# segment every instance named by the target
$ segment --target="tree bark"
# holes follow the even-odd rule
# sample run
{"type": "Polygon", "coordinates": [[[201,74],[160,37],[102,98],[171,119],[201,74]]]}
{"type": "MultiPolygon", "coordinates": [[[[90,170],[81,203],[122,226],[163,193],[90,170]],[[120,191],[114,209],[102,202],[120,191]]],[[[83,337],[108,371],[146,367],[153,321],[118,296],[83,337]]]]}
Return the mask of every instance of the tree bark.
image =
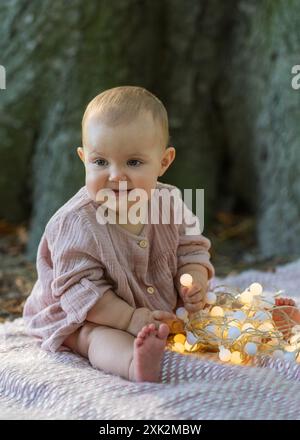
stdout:
{"type": "Polygon", "coordinates": [[[169,181],[174,182],[181,188],[204,188],[205,206],[205,225],[209,224],[212,219],[213,211],[217,208],[221,166],[226,153],[214,97],[214,90],[220,78],[220,58],[226,39],[224,32],[227,26],[231,11],[234,6],[234,1],[221,2],[217,0],[203,1],[196,1],[166,0],[165,16],[166,20],[164,40],[162,45],[164,52],[160,85],[162,89],[161,93],[169,111],[171,135],[177,151],[176,164],[167,172],[166,177],[169,181]]]}
{"type": "Polygon", "coordinates": [[[257,234],[259,247],[262,255],[266,257],[295,254],[299,256],[300,242],[300,150],[299,146],[300,132],[300,93],[291,87],[291,67],[299,63],[300,27],[300,4],[295,0],[284,1],[280,0],[275,2],[270,0],[249,2],[245,0],[240,0],[234,17],[235,25],[226,51],[225,72],[225,81],[220,91],[220,102],[221,112],[224,118],[225,136],[228,140],[231,168],[231,189],[246,205],[251,206],[257,217],[257,234]]]}

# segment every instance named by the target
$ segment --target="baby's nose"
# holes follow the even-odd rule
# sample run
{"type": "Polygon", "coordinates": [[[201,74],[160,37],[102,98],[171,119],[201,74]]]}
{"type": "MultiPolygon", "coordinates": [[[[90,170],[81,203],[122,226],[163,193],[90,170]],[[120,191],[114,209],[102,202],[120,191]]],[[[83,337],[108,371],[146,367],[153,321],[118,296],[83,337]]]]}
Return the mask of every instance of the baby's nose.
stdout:
{"type": "Polygon", "coordinates": [[[111,169],[109,173],[109,181],[118,181],[127,180],[126,176],[122,168],[117,168],[115,167],[111,169]]]}

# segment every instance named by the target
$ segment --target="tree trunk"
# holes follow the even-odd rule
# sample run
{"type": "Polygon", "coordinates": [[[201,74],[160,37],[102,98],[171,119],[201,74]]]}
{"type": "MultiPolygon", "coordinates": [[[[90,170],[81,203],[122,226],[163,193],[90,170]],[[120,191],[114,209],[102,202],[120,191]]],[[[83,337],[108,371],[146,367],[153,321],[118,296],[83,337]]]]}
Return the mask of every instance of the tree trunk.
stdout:
{"type": "Polygon", "coordinates": [[[299,63],[300,27],[300,3],[295,0],[284,1],[280,0],[275,2],[271,0],[249,2],[245,0],[240,0],[235,17],[235,25],[226,55],[226,79],[220,93],[220,99],[230,154],[232,191],[257,213],[257,233],[261,254],[267,257],[294,254],[299,256],[300,242],[300,150],[299,146],[300,132],[300,93],[291,87],[291,67],[299,63]]]}
{"type": "Polygon", "coordinates": [[[163,96],[169,111],[171,135],[177,151],[176,163],[166,175],[167,179],[177,183],[180,188],[203,188],[205,199],[205,222],[206,226],[211,220],[213,211],[217,206],[217,196],[220,179],[220,171],[225,153],[221,127],[218,121],[219,117],[215,107],[213,91],[220,76],[220,58],[226,38],[224,32],[227,26],[231,11],[234,5],[234,1],[221,2],[217,0],[204,1],[195,1],[167,0],[165,14],[166,20],[164,44],[164,56],[162,60],[161,87],[163,96]]]}

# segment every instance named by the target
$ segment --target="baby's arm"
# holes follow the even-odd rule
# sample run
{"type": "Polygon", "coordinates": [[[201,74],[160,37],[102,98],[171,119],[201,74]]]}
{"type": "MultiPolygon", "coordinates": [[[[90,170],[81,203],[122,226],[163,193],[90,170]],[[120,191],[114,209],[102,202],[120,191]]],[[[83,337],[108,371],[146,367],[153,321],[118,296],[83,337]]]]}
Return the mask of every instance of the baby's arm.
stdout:
{"type": "Polygon", "coordinates": [[[86,320],[97,324],[111,327],[117,329],[124,330],[136,336],[143,327],[148,324],[153,323],[158,327],[163,322],[176,319],[176,316],[171,313],[159,310],[151,311],[145,307],[135,309],[117,295],[110,289],[105,292],[105,293],[89,311],[87,315],[86,320]]]}

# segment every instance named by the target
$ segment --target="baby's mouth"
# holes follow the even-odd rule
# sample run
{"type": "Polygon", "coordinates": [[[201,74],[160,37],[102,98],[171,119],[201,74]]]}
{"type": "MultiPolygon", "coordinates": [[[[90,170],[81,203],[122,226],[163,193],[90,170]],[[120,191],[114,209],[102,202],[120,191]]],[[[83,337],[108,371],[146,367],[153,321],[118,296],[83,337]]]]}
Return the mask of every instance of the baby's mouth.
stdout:
{"type": "Polygon", "coordinates": [[[121,194],[127,194],[132,190],[130,189],[126,190],[114,190],[112,191],[116,194],[115,195],[119,196],[121,194]]]}

